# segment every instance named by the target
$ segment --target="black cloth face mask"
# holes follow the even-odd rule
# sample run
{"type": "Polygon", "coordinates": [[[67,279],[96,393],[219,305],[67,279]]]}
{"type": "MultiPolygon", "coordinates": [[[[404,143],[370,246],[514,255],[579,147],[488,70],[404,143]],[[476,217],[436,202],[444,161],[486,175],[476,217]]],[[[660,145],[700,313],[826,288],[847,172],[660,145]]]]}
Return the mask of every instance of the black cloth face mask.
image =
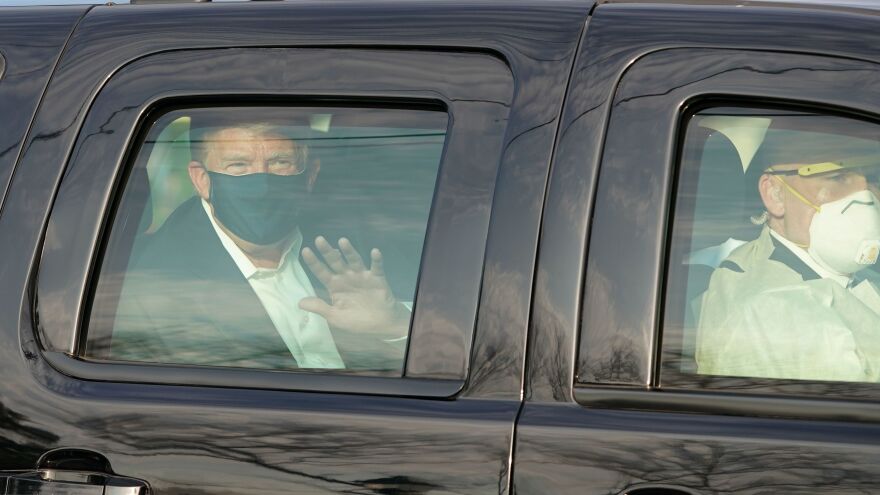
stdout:
{"type": "Polygon", "coordinates": [[[291,233],[297,225],[299,210],[307,194],[307,174],[289,175],[281,175],[265,173],[257,173],[237,176],[208,171],[211,182],[210,191],[210,198],[215,218],[239,238],[257,245],[267,245],[280,241],[291,233]]]}

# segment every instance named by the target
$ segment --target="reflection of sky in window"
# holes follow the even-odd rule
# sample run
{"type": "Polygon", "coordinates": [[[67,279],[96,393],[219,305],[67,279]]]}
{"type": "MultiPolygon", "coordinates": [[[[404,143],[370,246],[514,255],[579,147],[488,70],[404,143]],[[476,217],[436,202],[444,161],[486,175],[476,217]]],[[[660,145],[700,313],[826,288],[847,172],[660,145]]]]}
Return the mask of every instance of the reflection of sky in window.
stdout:
{"type": "Polygon", "coordinates": [[[330,237],[356,229],[361,235],[361,252],[374,247],[393,252],[393,256],[410,270],[415,270],[419,262],[445,136],[443,131],[424,129],[338,127],[303,141],[308,142],[310,159],[320,160],[320,169],[309,209],[309,217],[330,237]]]}
{"type": "MultiPolygon", "coordinates": [[[[324,226],[338,228],[349,221],[356,212],[372,231],[384,234],[422,237],[430,206],[446,132],[433,129],[414,129],[375,127],[333,127],[327,132],[305,131],[305,135],[300,135],[292,129],[295,141],[308,145],[310,161],[320,161],[320,169],[313,193],[315,214],[325,217],[324,226]]],[[[168,206],[163,199],[167,194],[189,197],[193,188],[184,180],[182,185],[168,180],[169,169],[184,169],[189,157],[188,144],[184,141],[164,141],[160,135],[149,164],[155,209],[173,210],[184,198],[174,198],[168,206]],[[186,191],[174,192],[181,187],[186,191]]],[[[158,218],[160,223],[170,211],[158,218]]]]}
{"type": "MultiPolygon", "coordinates": [[[[691,232],[691,252],[722,244],[730,238],[746,241],[756,238],[763,226],[751,224],[750,217],[760,215],[764,209],[757,191],[757,183],[761,170],[773,163],[814,163],[828,161],[873,164],[880,160],[880,137],[876,125],[851,118],[810,114],[774,113],[761,112],[759,116],[773,118],[770,126],[760,138],[759,145],[746,175],[742,172],[743,168],[735,142],[737,137],[714,131],[702,144],[693,142],[702,148],[690,151],[691,161],[683,164],[682,174],[690,178],[686,186],[678,192],[678,203],[683,209],[677,213],[676,228],[683,232],[691,232]]],[[[705,114],[724,115],[727,109],[705,112],[705,114]]],[[[697,134],[693,122],[688,133],[697,134]]],[[[758,116],[757,112],[748,115],[758,116]]]]}
{"type": "MultiPolygon", "coordinates": [[[[399,284],[392,283],[404,299],[412,299],[446,133],[445,127],[446,114],[416,112],[418,116],[401,114],[411,120],[400,123],[411,127],[380,125],[330,125],[323,129],[307,126],[283,126],[285,135],[308,147],[308,162],[321,165],[313,190],[302,206],[302,227],[306,245],[312,244],[315,236],[322,235],[334,242],[344,236],[349,238],[364,258],[368,258],[370,248],[378,248],[384,253],[389,275],[396,274],[399,284]]],[[[154,232],[179,205],[195,193],[186,170],[190,159],[189,120],[172,117],[172,122],[161,130],[156,138],[147,142],[153,145],[147,164],[151,193],[151,206],[144,215],[152,215],[152,226],[149,231],[154,232]]],[[[388,112],[384,121],[396,123],[402,119],[388,112]]],[[[380,115],[386,112],[371,110],[380,115]]]]}
{"type": "MultiPolygon", "coordinates": [[[[333,117],[323,124],[283,125],[272,128],[308,149],[308,161],[317,173],[312,193],[298,197],[300,212],[298,224],[305,246],[314,245],[316,236],[323,236],[333,243],[346,236],[366,261],[370,259],[370,249],[380,249],[388,284],[398,301],[414,302],[421,256],[445,139],[448,116],[444,112],[373,109],[334,109],[333,117]]],[[[199,294],[211,293],[217,302],[213,313],[232,328],[248,329],[265,314],[261,306],[244,306],[234,285],[224,288],[220,277],[165,272],[138,267],[134,251],[146,249],[170,214],[195,193],[187,170],[191,157],[190,138],[215,139],[190,128],[195,118],[174,111],[160,119],[140,152],[136,167],[146,167],[146,176],[132,173],[119,209],[142,209],[149,229],[133,238],[133,251],[125,239],[114,238],[121,230],[119,223],[130,217],[119,214],[113,226],[90,319],[90,326],[110,332],[90,334],[90,349],[108,350],[110,335],[128,349],[142,350],[158,344],[150,340],[153,332],[174,343],[174,355],[163,362],[248,367],[276,366],[274,348],[262,348],[258,338],[252,348],[231,353],[224,342],[211,343],[214,330],[180,307],[197,307],[199,294]],[[154,314],[145,320],[135,309],[149,306],[154,314]],[[149,185],[149,202],[144,194],[127,194],[149,185]],[[127,267],[107,262],[119,258],[127,267]]],[[[366,351],[353,360],[399,376],[399,360],[391,365],[366,351]]],[[[194,129],[230,127],[246,121],[235,118],[230,121],[204,118],[194,129]]],[[[310,111],[278,110],[296,122],[315,120],[300,118],[310,111]]],[[[124,356],[130,360],[152,359],[149,352],[124,356]]],[[[311,280],[319,297],[327,297],[318,280],[311,280]]],[[[260,109],[260,116],[271,115],[271,109],[260,109]]]]}

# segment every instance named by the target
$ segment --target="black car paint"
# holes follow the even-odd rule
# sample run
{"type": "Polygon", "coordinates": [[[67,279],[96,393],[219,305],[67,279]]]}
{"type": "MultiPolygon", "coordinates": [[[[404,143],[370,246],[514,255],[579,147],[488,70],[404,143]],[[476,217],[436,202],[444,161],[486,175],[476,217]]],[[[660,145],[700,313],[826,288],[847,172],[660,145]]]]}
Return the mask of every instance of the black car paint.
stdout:
{"type": "MultiPolygon", "coordinates": [[[[45,354],[55,367],[84,378],[136,382],[233,385],[242,387],[444,397],[452,396],[462,387],[468,344],[472,336],[475,302],[479,296],[481,256],[463,257],[456,252],[484,252],[493,184],[498,173],[498,161],[476,159],[482,156],[498,156],[510,112],[514,80],[503,61],[484,53],[397,52],[389,50],[251,48],[215,50],[180,50],[143,57],[125,66],[106,84],[93,102],[55,202],[48,227],[56,241],[43,247],[37,284],[38,311],[45,306],[54,310],[40,317],[41,344],[60,352],[45,354]],[[82,291],[82,301],[71,297],[65,287],[89,287],[93,254],[100,249],[101,232],[111,223],[102,215],[120,180],[116,179],[138,120],[153,122],[162,108],[152,108],[161,102],[210,104],[219,95],[232,94],[226,101],[263,101],[275,105],[287,102],[320,105],[377,101],[406,108],[433,103],[447,108],[453,120],[447,135],[448,145],[440,172],[431,216],[442,220],[430,222],[420,276],[418,300],[424,301],[415,308],[409,343],[410,358],[405,380],[302,373],[274,374],[211,370],[195,367],[145,367],[91,363],[65,358],[63,352],[71,352],[78,321],[85,320],[88,291],[82,291]],[[451,74],[437,80],[431,68],[438,66],[455,67],[451,74]],[[242,79],[241,68],[263,76],[242,79]],[[89,232],[92,242],[82,242],[89,232]]],[[[136,232],[130,228],[114,235],[129,242],[136,232]]],[[[115,220],[117,224],[136,227],[140,221],[115,220]]],[[[129,191],[138,187],[129,179],[129,191]]],[[[142,191],[149,191],[144,179],[142,191]]]]}
{"type": "MultiPolygon", "coordinates": [[[[9,145],[23,150],[0,216],[3,290],[0,294],[0,469],[33,469],[40,455],[56,447],[88,448],[104,455],[116,473],[148,480],[156,493],[430,493],[537,493],[719,493],[870,493],[880,486],[874,467],[880,457],[876,413],[846,414],[847,403],[740,396],[702,408],[719,395],[666,394],[654,373],[656,347],[635,345],[622,349],[635,371],[610,384],[577,372],[614,356],[590,353],[614,335],[604,328],[610,318],[655,338],[671,168],[621,178],[629,190],[655,199],[654,214],[644,226],[648,241],[633,255],[627,209],[602,207],[600,165],[617,106],[618,85],[637,61],[657,52],[679,48],[770,51],[876,62],[880,39],[876,11],[859,8],[716,2],[611,2],[592,9],[590,2],[441,3],[362,2],[93,7],[76,28],[46,90],[27,139],[15,138],[9,145]],[[40,289],[42,245],[56,240],[46,228],[56,191],[63,187],[91,105],[109,78],[143,57],[173,51],[231,47],[412,50],[488,53],[507,63],[517,84],[492,197],[479,299],[470,310],[475,330],[467,368],[438,373],[418,351],[409,357],[407,376],[437,382],[463,380],[458,395],[441,399],[408,397],[406,391],[372,395],[114,382],[111,374],[96,382],[62,374],[47,361],[34,336],[40,314],[52,311],[35,299],[40,289]],[[616,282],[613,301],[640,301],[635,308],[598,299],[610,279],[616,282]],[[577,351],[582,312],[588,341],[596,344],[577,351]],[[606,236],[589,230],[597,225],[622,231],[606,236]],[[640,276],[616,278],[622,269],[640,276]]],[[[32,60],[49,65],[28,75],[31,115],[65,39],[85,7],[22,14],[28,22],[57,22],[55,45],[22,32],[9,44],[0,28],[0,47],[9,65],[0,86],[0,105],[21,60],[9,46],[30,44],[32,60]]],[[[83,290],[71,289],[68,308],[50,316],[76,327],[83,290]]],[[[0,142],[24,135],[28,122],[0,121],[0,142]]],[[[639,117],[670,133],[667,107],[639,117]]],[[[691,68],[686,62],[661,69],[655,83],[691,68]]],[[[0,156],[0,174],[10,175],[18,152],[0,156]]],[[[858,107],[852,95],[842,94],[835,103],[858,107]]],[[[653,137],[665,150],[674,142],[653,137]]]]}
{"type": "Polygon", "coordinates": [[[666,386],[657,374],[665,252],[680,118],[695,101],[734,96],[756,103],[794,101],[826,108],[848,108],[876,115],[877,109],[866,97],[876,78],[878,36],[876,12],[766,5],[756,8],[694,2],[669,5],[657,3],[599,5],[593,13],[567,98],[545,206],[536,282],[536,295],[530,329],[525,405],[517,424],[514,484],[516,493],[649,493],[658,488],[683,493],[872,493],[880,481],[872,467],[879,460],[876,402],[833,401],[820,395],[807,398],[773,396],[783,390],[756,389],[754,393],[703,393],[666,386]],[[825,88],[809,76],[813,70],[841,77],[825,88]],[[845,90],[847,81],[859,90],[845,90]]]}
{"type": "MultiPolygon", "coordinates": [[[[66,42],[76,23],[88,9],[83,7],[70,7],[61,9],[32,8],[5,9],[0,16],[0,54],[5,60],[5,71],[0,82],[0,143],[0,192],[4,195],[33,117],[36,112],[43,91],[66,42]]],[[[59,438],[48,429],[37,426],[29,416],[9,400],[11,389],[15,387],[14,370],[23,364],[21,348],[7,343],[0,347],[0,374],[3,378],[3,389],[0,393],[0,463],[3,469],[34,468],[34,461],[59,438]]],[[[6,273],[13,263],[0,265],[0,273],[6,273]]],[[[17,340],[17,329],[11,329],[7,336],[17,340]]],[[[21,245],[11,244],[16,253],[23,253],[21,245]]]]}
{"type": "Polygon", "coordinates": [[[0,135],[0,190],[5,191],[11,177],[14,166],[19,157],[26,133],[35,113],[50,76],[76,23],[87,11],[87,7],[39,8],[16,8],[4,9],[0,18],[0,89],[0,135]]]}
{"type": "MultiPolygon", "coordinates": [[[[44,95],[0,218],[0,251],[16,249],[22,261],[4,266],[6,321],[0,324],[10,355],[4,367],[3,403],[11,416],[48,435],[26,452],[12,448],[3,469],[33,469],[40,454],[55,447],[79,447],[102,453],[117,474],[147,480],[155,493],[315,493],[327,492],[418,493],[440,490],[462,493],[507,492],[514,417],[520,408],[527,316],[544,186],[565,85],[590,6],[588,2],[549,2],[536,6],[522,2],[501,6],[490,3],[312,3],[296,3],[94,7],[78,25],[44,95]],[[83,127],[109,81],[149,57],[228,49],[368,50],[487,56],[503,61],[515,83],[509,115],[497,124],[505,130],[501,148],[481,158],[499,171],[478,194],[491,200],[492,215],[474,229],[488,242],[457,262],[454,249],[440,255],[478,272],[482,294],[460,310],[459,318],[474,330],[474,341],[459,344],[470,351],[467,379],[448,391],[431,393],[431,383],[418,393],[393,385],[374,385],[370,396],[355,388],[331,387],[336,393],[272,390],[203,386],[118,383],[110,373],[101,380],[82,380],[57,371],[37,345],[34,328],[60,320],[75,326],[83,295],[63,272],[53,272],[40,263],[65,235],[45,226],[47,219],[77,205],[64,198],[97,198],[90,210],[101,216],[107,213],[100,181],[89,181],[89,165],[65,167],[79,157],[76,143],[119,123],[114,113],[90,131],[83,127]],[[504,241],[514,229],[520,241],[512,245],[504,241]]],[[[412,343],[404,381],[413,378],[439,383],[465,375],[464,364],[433,368],[430,344],[412,343]]],[[[93,229],[76,238],[75,251],[91,250],[93,229]]],[[[332,72],[332,62],[315,62],[332,72]]],[[[115,168],[120,157],[115,155],[107,166],[115,168]]],[[[121,125],[120,132],[134,133],[130,126],[121,125]]],[[[61,356],[72,366],[83,362],[61,356]]],[[[455,224],[455,217],[434,222],[455,224]]],[[[437,247],[454,240],[439,238],[437,247]]]]}

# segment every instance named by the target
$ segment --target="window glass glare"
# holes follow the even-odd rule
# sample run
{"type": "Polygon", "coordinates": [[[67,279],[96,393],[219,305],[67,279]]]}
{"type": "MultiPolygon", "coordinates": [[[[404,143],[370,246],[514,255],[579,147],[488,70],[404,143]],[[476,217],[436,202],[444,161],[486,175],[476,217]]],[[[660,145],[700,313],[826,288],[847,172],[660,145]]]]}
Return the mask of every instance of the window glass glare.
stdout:
{"type": "Polygon", "coordinates": [[[439,111],[371,108],[289,108],[239,107],[176,110],[155,120],[137,154],[115,216],[100,269],[88,326],[85,356],[96,359],[212,366],[321,370],[401,375],[424,239],[446,133],[447,115],[439,111]]]}
{"type": "Polygon", "coordinates": [[[722,108],[704,111],[692,117],[687,126],[676,199],[665,308],[663,379],[667,384],[682,376],[700,379],[723,377],[819,381],[880,382],[880,276],[877,262],[880,251],[880,131],[876,125],[855,119],[795,112],[722,108]]]}

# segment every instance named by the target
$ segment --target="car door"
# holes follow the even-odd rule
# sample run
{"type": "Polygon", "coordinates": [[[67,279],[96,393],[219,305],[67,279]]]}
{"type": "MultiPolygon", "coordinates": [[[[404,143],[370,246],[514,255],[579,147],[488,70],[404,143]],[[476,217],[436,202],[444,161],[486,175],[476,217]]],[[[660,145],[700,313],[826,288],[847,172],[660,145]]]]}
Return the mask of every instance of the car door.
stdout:
{"type": "MultiPolygon", "coordinates": [[[[719,266],[743,255],[732,249],[756,238],[765,219],[758,194],[759,177],[775,188],[770,163],[762,147],[783,121],[826,119],[838,123],[822,132],[842,132],[850,124],[876,130],[880,66],[869,46],[876,41],[877,19],[873,12],[777,7],[603,4],[595,9],[569,92],[546,203],[529,348],[526,400],[517,430],[514,481],[515,493],[856,493],[876,491],[880,482],[873,467],[878,460],[877,386],[868,380],[834,379],[830,375],[777,375],[756,369],[760,354],[786,354],[785,345],[821,355],[830,343],[810,336],[830,328],[802,318],[819,306],[797,302],[789,312],[768,310],[773,331],[748,334],[754,352],[738,356],[739,371],[705,372],[699,347],[715,327],[696,329],[711,299],[703,296],[720,269],[735,273],[738,265],[719,266]],[[737,126],[763,118],[769,127],[737,126]],[[736,203],[750,194],[752,203],[736,203]]],[[[737,298],[741,306],[778,297],[755,286],[756,299],[737,298]]],[[[817,143],[802,139],[798,147],[815,150],[817,143]]]]}
{"type": "Polygon", "coordinates": [[[25,8],[5,7],[0,13],[0,20],[3,24],[0,46],[0,112],[4,116],[0,133],[0,181],[5,189],[8,184],[30,124],[37,109],[42,94],[68,38],[77,22],[87,11],[88,7],[25,8]]]}
{"type": "MultiPolygon", "coordinates": [[[[528,304],[544,187],[564,89],[590,5],[563,2],[513,8],[435,4],[385,6],[296,3],[97,7],[92,10],[75,32],[42,101],[0,219],[2,250],[15,256],[6,266],[2,404],[7,417],[2,438],[30,435],[26,448],[6,442],[12,462],[0,468],[32,470],[11,478],[9,491],[66,489],[73,493],[289,493],[506,493],[514,418],[520,407],[528,304]],[[395,249],[410,255],[408,312],[411,320],[398,367],[316,372],[266,369],[249,361],[186,361],[178,355],[152,360],[100,352],[101,338],[117,339],[112,322],[123,288],[113,289],[113,273],[129,278],[131,265],[155,240],[179,203],[174,197],[194,160],[194,121],[206,111],[234,120],[249,112],[264,116],[279,112],[297,119],[298,141],[310,141],[310,164],[321,164],[314,195],[325,212],[347,203],[347,214],[332,217],[341,231],[362,227],[367,248],[381,245],[391,286],[395,249]]],[[[221,303],[206,309],[200,322],[243,317],[221,303]]],[[[236,328],[247,335],[259,322],[246,316],[236,328]]],[[[211,340],[192,347],[197,354],[215,345],[211,340]]],[[[221,284],[199,288],[222,297],[221,284]]]]}
{"type": "MultiPolygon", "coordinates": [[[[0,123],[0,183],[4,196],[42,94],[65,44],[76,23],[88,9],[84,7],[44,8],[39,9],[6,7],[0,10],[0,91],[0,112],[3,116],[0,123]]],[[[25,469],[30,467],[27,462],[22,462],[22,457],[35,454],[33,447],[53,437],[50,432],[37,428],[29,429],[20,416],[5,401],[0,409],[0,422],[9,426],[9,433],[4,435],[3,446],[0,450],[0,464],[5,469],[25,469]]],[[[5,486],[5,479],[0,475],[0,486],[5,486]]],[[[3,356],[4,361],[16,358],[3,356]]]]}

